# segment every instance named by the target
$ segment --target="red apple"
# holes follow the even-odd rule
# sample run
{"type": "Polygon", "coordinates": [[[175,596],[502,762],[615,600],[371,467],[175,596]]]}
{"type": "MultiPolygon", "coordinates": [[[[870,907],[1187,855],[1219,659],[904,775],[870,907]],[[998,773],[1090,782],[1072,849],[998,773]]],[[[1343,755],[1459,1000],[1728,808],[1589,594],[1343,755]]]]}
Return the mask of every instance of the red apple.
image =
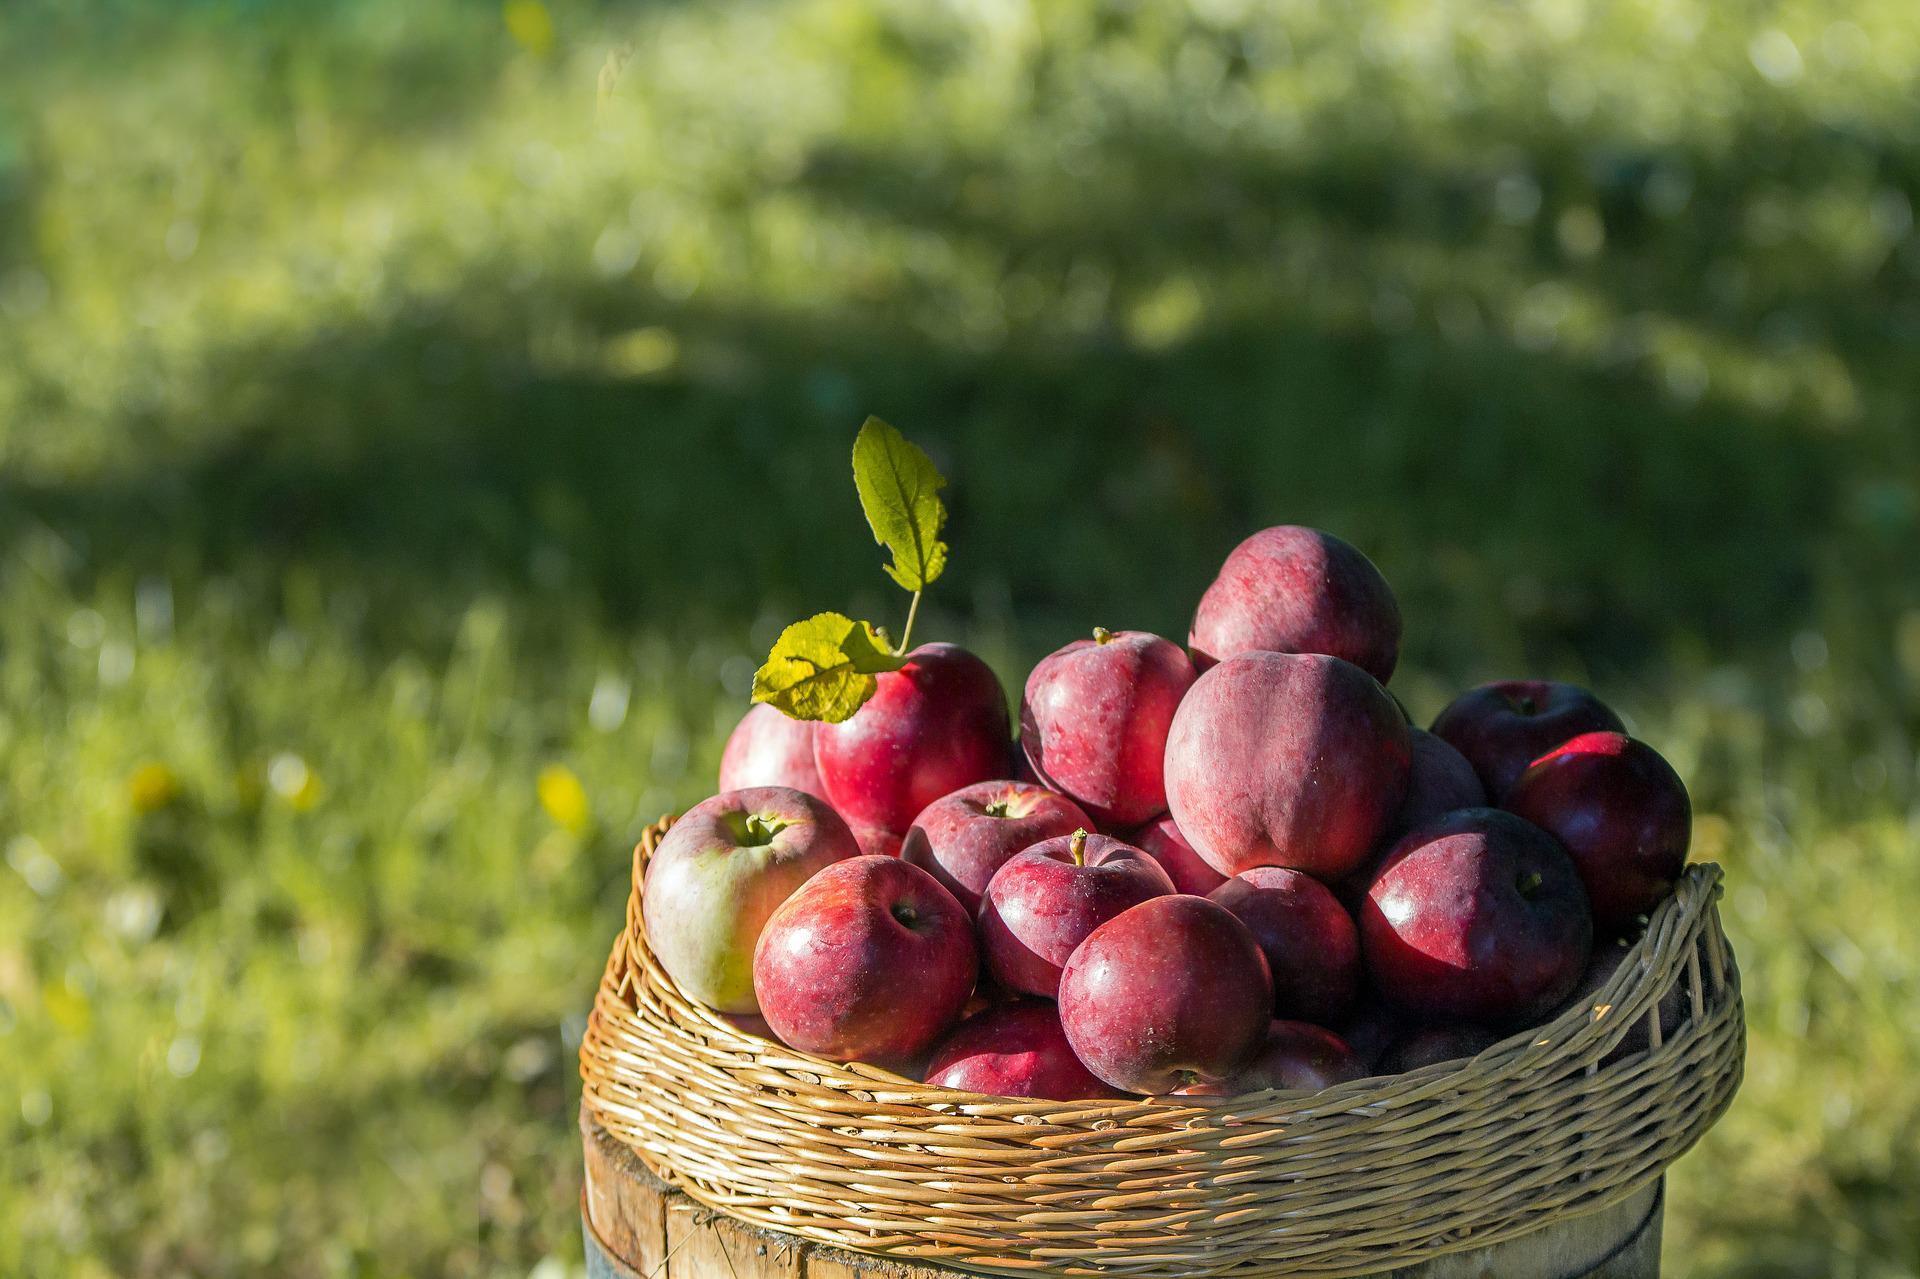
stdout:
{"type": "Polygon", "coordinates": [[[1054,1005],[1043,1000],[1022,1000],[988,1007],[965,1020],[936,1046],[924,1080],[932,1085],[995,1096],[1032,1097],[1063,1101],[1117,1097],[1122,1095],[1092,1075],[1072,1052],[1054,1005]]]}
{"type": "Polygon", "coordinates": [[[1004,692],[989,666],[968,651],[953,644],[933,643],[915,648],[900,671],[878,674],[876,692],[849,720],[820,724],[815,731],[815,761],[829,801],[851,825],[905,832],[917,814],[935,800],[967,785],[996,778],[1006,769],[1011,729],[1004,692]]]}
{"type": "Polygon", "coordinates": [[[1269,1090],[1315,1091],[1368,1076],[1367,1063],[1338,1035],[1318,1025],[1299,1021],[1276,1020],[1252,1060],[1228,1081],[1198,1081],[1172,1090],[1174,1095],[1231,1097],[1269,1090]]]}
{"type": "Polygon", "coordinates": [[[770,1040],[778,1039],[765,1019],[757,1014],[747,1013],[722,1013],[720,1018],[741,1032],[770,1040]]]}
{"type": "Polygon", "coordinates": [[[1178,645],[1147,632],[1095,630],[1092,640],[1077,640],[1040,661],[1027,678],[1021,708],[1021,741],[1034,774],[1047,785],[1077,800],[1102,827],[1132,827],[1166,811],[1163,765],[1167,735],[1175,710],[1196,676],[1192,662],[1178,645]]]}
{"type": "Polygon", "coordinates": [[[1171,817],[1163,817],[1140,828],[1128,841],[1154,858],[1167,872],[1178,892],[1205,897],[1226,881],[1227,877],[1206,863],[1193,848],[1171,817]]]}
{"type": "Polygon", "coordinates": [[[904,836],[899,833],[864,824],[853,824],[851,829],[860,851],[864,855],[899,857],[903,846],[904,836]]]}
{"type": "Polygon", "coordinates": [[[1057,993],[1062,969],[1075,948],[1097,927],[1146,899],[1174,893],[1173,884],[1159,864],[1134,847],[1103,835],[1076,834],[1054,838],[1028,848],[1006,862],[988,884],[978,912],[979,936],[987,969],[998,983],[1011,990],[1051,997],[1057,993]]]}
{"type": "Polygon", "coordinates": [[[1617,716],[1587,690],[1571,684],[1549,681],[1512,680],[1483,684],[1460,695],[1437,716],[1430,731],[1457,749],[1474,768],[1491,802],[1501,802],[1507,790],[1533,761],[1575,736],[1591,731],[1621,731],[1623,726],[1617,716]]]}
{"type": "Polygon", "coordinates": [[[1394,594],[1375,566],[1356,548],[1329,533],[1298,526],[1278,526],[1252,535],[1235,548],[1202,598],[1194,616],[1188,643],[1199,670],[1248,651],[1326,654],[1348,660],[1384,683],[1395,669],[1401,632],[1401,617],[1394,594]]]}
{"type": "Polygon", "coordinates": [[[798,1050],[840,1060],[898,1064],[919,1058],[959,1017],[976,982],[977,954],[971,924],[963,908],[926,872],[894,857],[859,856],[828,866],[800,888],[769,918],[754,956],[753,975],[761,1013],[782,1042],[798,1050]]]}
{"type": "Polygon", "coordinates": [[[1425,730],[1414,728],[1410,730],[1411,762],[1408,789],[1390,829],[1396,836],[1428,824],[1450,812],[1464,808],[1485,806],[1489,801],[1484,787],[1467,758],[1446,741],[1425,730]]]}
{"type": "Polygon", "coordinates": [[[1059,987],[1060,1016],[1070,1044],[1089,1070],[1108,1084],[1128,1092],[1162,1094],[1190,1083],[1227,1080],[1246,1064],[1261,1043],[1271,1018],[1272,992],[1265,958],[1251,933],[1230,911],[1205,898],[1170,894],[1142,902],[1098,926],[1068,959],[1059,987]]]}
{"type": "Polygon", "coordinates": [[[1507,812],[1479,807],[1458,811],[1407,835],[1389,853],[1362,903],[1360,926],[1364,959],[1377,989],[1403,1011],[1430,1022],[1461,1021],[1498,1025],[1531,1024],[1566,997],[1590,959],[1593,919],[1572,860],[1549,834],[1507,812]]]}
{"type": "Polygon", "coordinates": [[[1339,1035],[1317,1024],[1285,1019],[1273,1021],[1252,1060],[1231,1078],[1230,1085],[1236,1095],[1270,1089],[1317,1090],[1366,1077],[1368,1072],[1364,1062],[1339,1035]]]}
{"type": "Polygon", "coordinates": [[[1396,1041],[1383,1057],[1382,1072],[1390,1074],[1406,1073],[1429,1065],[1473,1057],[1498,1042],[1499,1036],[1480,1027],[1464,1024],[1453,1024],[1418,1029],[1396,1041]]]}
{"type": "Polygon", "coordinates": [[[1671,893],[1684,868],[1690,843],[1691,807],[1686,788],[1668,762],[1646,744],[1617,732],[1591,732],[1572,738],[1533,763],[1510,788],[1502,806],[1553,834],[1569,852],[1590,898],[1597,924],[1606,932],[1624,932],[1671,893]]]}
{"type": "Polygon", "coordinates": [[[821,868],[858,855],[857,844],[843,821],[821,799],[792,788],[762,787],[721,793],[688,810],[662,837],[649,862],[641,900],[649,948],[688,996],[725,1013],[757,1013],[752,971],[754,950],[765,924],[783,902],[821,868]]]}
{"type": "Polygon", "coordinates": [[[731,733],[724,748],[719,771],[719,788],[722,792],[761,786],[785,786],[825,799],[825,791],[814,762],[815,722],[792,719],[771,704],[752,705],[731,733]]]}
{"type": "Polygon", "coordinates": [[[1410,766],[1409,729],[1389,694],[1365,671],[1334,656],[1250,652],[1226,659],[1199,678],[1176,714],[1164,764],[1172,816],[1197,852],[1217,871],[1229,875],[1264,864],[1291,867],[1330,881],[1358,869],[1385,830],[1404,797],[1410,766]]]}
{"type": "Polygon", "coordinates": [[[1410,729],[1412,756],[1408,791],[1382,842],[1358,870],[1330,884],[1335,896],[1355,916],[1365,895],[1386,854],[1401,836],[1462,808],[1487,806],[1485,791],[1471,765],[1447,742],[1422,729],[1410,729]]]}
{"type": "Polygon", "coordinates": [[[1329,889],[1302,872],[1276,867],[1258,867],[1239,873],[1209,895],[1211,899],[1231,911],[1249,928],[1268,960],[1275,993],[1275,1017],[1330,1024],[1351,1009],[1361,977],[1358,934],[1352,918],[1329,889]]]}
{"type": "Polygon", "coordinates": [[[1093,825],[1071,799],[1040,786],[1011,781],[991,781],[974,784],[937,800],[920,813],[906,835],[899,856],[931,873],[972,914],[978,911],[981,895],[997,870],[1016,854],[1033,845],[1093,825]]]}

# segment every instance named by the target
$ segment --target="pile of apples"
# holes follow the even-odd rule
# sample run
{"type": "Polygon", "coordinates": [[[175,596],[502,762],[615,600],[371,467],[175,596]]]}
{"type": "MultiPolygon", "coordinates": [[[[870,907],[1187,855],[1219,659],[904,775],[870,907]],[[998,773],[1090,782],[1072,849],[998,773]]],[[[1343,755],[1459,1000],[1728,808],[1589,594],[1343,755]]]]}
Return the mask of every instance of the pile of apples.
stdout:
{"type": "Polygon", "coordinates": [[[1490,683],[1462,694],[1423,732],[1385,687],[1397,660],[1402,622],[1391,588],[1363,553],[1326,532],[1286,525],[1257,533],[1235,549],[1199,602],[1186,647],[1150,633],[1096,631],[1041,660],[1026,680],[1015,742],[1003,689],[984,661],[952,643],[921,644],[843,723],[792,720],[769,705],[753,706],[726,744],[717,794],[680,818],[654,851],[643,892],[650,949],[685,992],[745,1026],[810,1054],[875,1063],[968,1092],[1072,1100],[1138,1094],[1235,1095],[1270,1088],[1313,1088],[1470,1055],[1597,992],[1686,863],[1690,801],[1674,770],[1587,690],[1546,680],[1490,683]]]}

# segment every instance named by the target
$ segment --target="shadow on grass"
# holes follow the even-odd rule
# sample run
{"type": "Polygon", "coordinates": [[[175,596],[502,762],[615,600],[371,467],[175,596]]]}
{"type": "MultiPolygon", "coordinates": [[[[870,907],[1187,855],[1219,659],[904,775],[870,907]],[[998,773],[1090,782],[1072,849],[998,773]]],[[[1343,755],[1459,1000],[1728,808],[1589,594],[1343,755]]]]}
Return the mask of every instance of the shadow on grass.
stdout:
{"type": "Polygon", "coordinates": [[[1888,223],[1897,242],[1920,191],[1920,150],[1913,140],[1869,127],[1748,107],[1722,135],[1657,146],[1542,116],[1476,128],[1464,155],[1447,164],[1430,156],[1431,141],[1364,126],[1345,131],[1336,114],[1326,134],[1265,148],[1204,128],[1187,133],[1161,119],[1118,118],[1087,137],[1073,161],[1078,173],[1044,183],[998,155],[842,143],[816,152],[801,181],[812,194],[885,224],[901,222],[989,246],[1017,265],[1053,267],[1097,260],[1148,279],[1161,270],[1261,271],[1290,252],[1331,246],[1379,284],[1395,282],[1390,250],[1407,245],[1451,254],[1496,249],[1502,264],[1600,292],[1624,313],[1647,310],[1693,322],[1733,339],[1776,343],[1814,331],[1843,341],[1850,354],[1892,355],[1897,330],[1917,319],[1910,306],[1912,262],[1893,252],[1842,262],[1812,222],[1766,202],[1815,196],[1888,223]],[[1592,211],[1600,229],[1594,253],[1569,255],[1557,228],[1568,210],[1592,211]],[[1511,193],[1488,196],[1501,178],[1512,179],[1511,193]]]}
{"type": "Polygon", "coordinates": [[[633,625],[650,616],[737,626],[763,610],[857,605],[884,588],[847,479],[846,448],[861,416],[878,411],[927,444],[950,474],[955,573],[938,591],[950,607],[1018,617],[1025,641],[1043,650],[1099,621],[1182,633],[1190,605],[1233,540],[1260,525],[1289,520],[1331,527],[1369,550],[1404,595],[1414,661],[1464,671],[1498,660],[1634,669],[1680,637],[1699,637],[1733,658],[1791,626],[1817,568],[1807,531],[1832,519],[1845,442],[1713,399],[1680,411],[1644,378],[1608,374],[1486,334],[1460,345],[1426,330],[1322,324],[1278,304],[1212,316],[1167,350],[1137,350],[1105,333],[1070,341],[1014,335],[984,354],[932,340],[887,313],[794,314],[670,303],[596,282],[561,280],[517,314],[505,284],[479,278],[435,310],[287,349],[235,347],[207,363],[208,445],[165,444],[165,432],[129,430],[130,454],[77,482],[0,481],[0,532],[45,523],[83,549],[91,574],[249,572],[268,587],[300,573],[368,597],[372,642],[410,643],[435,602],[499,591],[633,625]],[[672,365],[635,375],[619,354],[637,326],[672,365]],[[571,318],[571,349],[555,352],[536,327],[558,311],[571,318]]]}

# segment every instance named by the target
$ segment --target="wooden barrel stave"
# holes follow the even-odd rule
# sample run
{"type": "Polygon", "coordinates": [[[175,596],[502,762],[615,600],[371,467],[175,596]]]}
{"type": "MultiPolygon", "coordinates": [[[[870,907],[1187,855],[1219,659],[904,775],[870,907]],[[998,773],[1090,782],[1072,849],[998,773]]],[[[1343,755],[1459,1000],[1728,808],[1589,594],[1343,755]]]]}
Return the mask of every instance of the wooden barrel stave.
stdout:
{"type": "MultiPolygon", "coordinates": [[[[658,1181],[633,1152],[583,1114],[581,1118],[585,1165],[582,1209],[589,1279],[968,1279],[972,1271],[850,1253],[750,1226],[697,1204],[658,1181]]],[[[1657,1180],[1616,1205],[1591,1214],[1557,1220],[1528,1235],[1482,1248],[1465,1250],[1370,1277],[1374,1279],[1658,1279],[1664,1182],[1657,1180]]]]}

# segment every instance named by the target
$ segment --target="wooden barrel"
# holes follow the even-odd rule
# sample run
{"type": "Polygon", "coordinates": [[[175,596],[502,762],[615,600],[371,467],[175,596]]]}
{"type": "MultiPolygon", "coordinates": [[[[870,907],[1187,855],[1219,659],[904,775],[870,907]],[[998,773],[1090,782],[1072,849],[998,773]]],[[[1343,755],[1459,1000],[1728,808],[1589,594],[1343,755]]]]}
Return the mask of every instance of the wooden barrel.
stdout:
{"type": "MultiPolygon", "coordinates": [[[[961,1279],[972,1272],[850,1253],[750,1226],[694,1203],[656,1179],[629,1149],[599,1127],[583,1110],[581,1118],[585,1161],[583,1227],[589,1279],[961,1279]]],[[[1594,1213],[1556,1220],[1529,1234],[1482,1248],[1451,1253],[1428,1262],[1381,1273],[1378,1279],[1658,1279],[1664,1183],[1657,1180],[1618,1204],[1594,1213]]]]}

